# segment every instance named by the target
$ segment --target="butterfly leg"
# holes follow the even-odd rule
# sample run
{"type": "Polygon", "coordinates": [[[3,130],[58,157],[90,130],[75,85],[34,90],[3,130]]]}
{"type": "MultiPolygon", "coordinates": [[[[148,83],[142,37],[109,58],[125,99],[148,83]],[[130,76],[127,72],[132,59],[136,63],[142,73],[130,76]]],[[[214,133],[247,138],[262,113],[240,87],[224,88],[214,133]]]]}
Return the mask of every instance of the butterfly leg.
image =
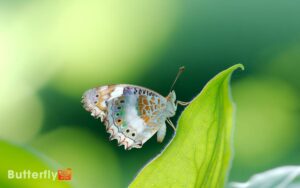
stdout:
{"type": "Polygon", "coordinates": [[[160,128],[157,133],[157,142],[161,142],[160,143],[164,140],[166,133],[166,124],[164,123],[160,128]]]}
{"type": "Polygon", "coordinates": [[[168,123],[174,130],[176,133],[176,129],[174,125],[170,119],[168,118],[166,119],[168,123]]]}
{"type": "Polygon", "coordinates": [[[178,101],[175,102],[178,104],[184,106],[186,106],[190,104],[190,102],[178,101]]]}

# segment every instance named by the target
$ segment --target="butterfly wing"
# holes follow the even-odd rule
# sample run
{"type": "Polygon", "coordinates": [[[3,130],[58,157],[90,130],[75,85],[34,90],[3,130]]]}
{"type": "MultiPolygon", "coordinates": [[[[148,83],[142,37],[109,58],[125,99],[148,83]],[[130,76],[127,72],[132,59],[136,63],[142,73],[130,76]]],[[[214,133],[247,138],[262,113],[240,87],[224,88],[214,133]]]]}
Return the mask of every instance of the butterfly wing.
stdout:
{"type": "Polygon", "coordinates": [[[142,147],[143,144],[157,132],[164,123],[166,119],[164,111],[165,109],[166,99],[157,93],[142,87],[129,85],[111,85],[92,89],[86,92],[83,97],[83,102],[85,109],[91,113],[91,115],[104,121],[107,130],[111,135],[111,139],[117,139],[120,145],[124,145],[125,149],[138,148],[142,147]]]}
{"type": "Polygon", "coordinates": [[[106,85],[108,86],[103,86],[91,89],[85,92],[82,98],[83,107],[88,111],[91,112],[91,115],[96,118],[100,118],[102,123],[103,121],[105,125],[107,132],[111,134],[110,139],[117,139],[119,144],[124,145],[125,149],[134,144],[131,139],[126,139],[125,135],[121,134],[119,129],[124,122],[121,115],[117,118],[118,113],[117,109],[123,106],[120,101],[124,98],[123,93],[125,86],[123,85],[106,85]],[[121,105],[115,105],[116,103],[121,105]]]}
{"type": "Polygon", "coordinates": [[[91,89],[85,92],[82,98],[83,107],[88,111],[91,112],[91,115],[96,118],[101,118],[102,123],[103,122],[107,115],[107,102],[111,100],[120,96],[122,96],[124,87],[120,85],[106,85],[108,86],[103,86],[91,89]]]}

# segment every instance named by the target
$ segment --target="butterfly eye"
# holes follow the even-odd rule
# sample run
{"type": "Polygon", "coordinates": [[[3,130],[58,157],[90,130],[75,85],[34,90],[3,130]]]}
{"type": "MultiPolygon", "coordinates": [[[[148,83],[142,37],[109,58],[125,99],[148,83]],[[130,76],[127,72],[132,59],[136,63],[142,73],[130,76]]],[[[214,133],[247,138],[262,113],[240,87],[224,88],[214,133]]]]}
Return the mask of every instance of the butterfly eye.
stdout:
{"type": "Polygon", "coordinates": [[[119,110],[122,108],[119,106],[116,108],[119,110]]]}
{"type": "Polygon", "coordinates": [[[98,98],[99,96],[97,93],[96,97],[98,98]]]}

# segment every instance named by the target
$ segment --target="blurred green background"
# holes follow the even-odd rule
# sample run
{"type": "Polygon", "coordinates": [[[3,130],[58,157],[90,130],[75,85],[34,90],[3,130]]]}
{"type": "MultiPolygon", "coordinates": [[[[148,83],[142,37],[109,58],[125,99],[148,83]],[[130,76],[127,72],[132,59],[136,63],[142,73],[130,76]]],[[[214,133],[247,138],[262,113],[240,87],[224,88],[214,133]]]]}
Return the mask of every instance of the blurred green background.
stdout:
{"type": "MultiPolygon", "coordinates": [[[[81,106],[80,102],[82,93],[89,88],[114,83],[128,83],[148,87],[166,96],[179,66],[185,65],[186,70],[175,87],[178,99],[188,101],[198,94],[206,82],[220,71],[236,63],[243,63],[247,71],[234,73],[232,91],[237,108],[236,127],[234,134],[235,155],[229,181],[244,181],[254,174],[280,165],[300,164],[299,116],[300,72],[300,2],[291,0],[205,1],[159,1],[71,0],[67,1],[45,0],[10,1],[1,0],[0,5],[0,95],[1,99],[0,114],[0,139],[4,142],[13,143],[22,148],[29,148],[59,165],[72,168],[74,177],[72,181],[74,187],[126,187],[143,166],[163,149],[172,137],[173,131],[169,126],[166,140],[161,144],[156,143],[156,139],[151,139],[140,149],[126,151],[121,147],[117,147],[116,141],[110,142],[103,126],[99,121],[92,118],[81,106]]],[[[14,153],[7,146],[0,149],[0,161],[7,164],[14,153]]],[[[27,159],[19,162],[26,163],[28,168],[36,165],[36,161],[27,159]]],[[[0,184],[9,187],[10,182],[4,177],[0,177],[0,184]]],[[[182,107],[172,121],[176,122],[182,107]]]]}

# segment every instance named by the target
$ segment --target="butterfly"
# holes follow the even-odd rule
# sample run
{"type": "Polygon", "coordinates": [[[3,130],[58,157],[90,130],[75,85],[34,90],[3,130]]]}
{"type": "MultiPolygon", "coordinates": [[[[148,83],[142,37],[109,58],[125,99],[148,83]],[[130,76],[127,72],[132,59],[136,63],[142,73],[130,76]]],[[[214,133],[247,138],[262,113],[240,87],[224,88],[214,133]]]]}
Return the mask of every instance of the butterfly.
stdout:
{"type": "Polygon", "coordinates": [[[119,146],[124,145],[125,150],[129,150],[133,148],[141,148],[145,142],[151,138],[157,132],[157,141],[162,142],[166,134],[166,121],[175,131],[176,129],[170,119],[170,118],[174,116],[176,112],[178,104],[183,105],[188,105],[188,102],[176,101],[176,95],[174,90],[172,89],[178,78],[184,70],[184,67],[180,67],[176,77],[173,83],[169,94],[165,97],[154,91],[143,87],[126,84],[107,85],[94,88],[88,90],[83,94],[82,99],[83,106],[93,117],[98,118],[104,123],[107,132],[110,133],[110,140],[117,139],[119,146]]]}

